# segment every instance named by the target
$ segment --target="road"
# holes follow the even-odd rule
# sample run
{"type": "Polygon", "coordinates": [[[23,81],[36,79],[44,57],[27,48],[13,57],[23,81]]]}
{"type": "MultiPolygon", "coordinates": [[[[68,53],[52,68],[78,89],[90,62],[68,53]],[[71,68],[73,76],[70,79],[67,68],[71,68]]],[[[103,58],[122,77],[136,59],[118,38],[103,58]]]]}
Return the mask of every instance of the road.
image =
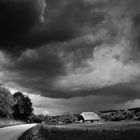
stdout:
{"type": "Polygon", "coordinates": [[[32,127],[36,125],[37,124],[22,124],[24,125],[20,125],[12,126],[8,127],[0,128],[0,140],[16,140],[19,136],[32,127]]]}

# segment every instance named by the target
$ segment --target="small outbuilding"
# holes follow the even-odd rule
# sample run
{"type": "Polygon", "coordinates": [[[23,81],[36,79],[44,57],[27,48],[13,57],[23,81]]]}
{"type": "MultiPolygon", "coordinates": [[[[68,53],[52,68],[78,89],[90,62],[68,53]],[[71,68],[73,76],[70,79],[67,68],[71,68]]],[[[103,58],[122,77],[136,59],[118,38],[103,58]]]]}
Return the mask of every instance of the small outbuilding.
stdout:
{"type": "Polygon", "coordinates": [[[92,122],[96,121],[100,121],[101,119],[96,113],[92,112],[82,112],[79,117],[78,120],[78,121],[82,121],[83,123],[86,122],[90,122],[88,121],[92,122]]]}

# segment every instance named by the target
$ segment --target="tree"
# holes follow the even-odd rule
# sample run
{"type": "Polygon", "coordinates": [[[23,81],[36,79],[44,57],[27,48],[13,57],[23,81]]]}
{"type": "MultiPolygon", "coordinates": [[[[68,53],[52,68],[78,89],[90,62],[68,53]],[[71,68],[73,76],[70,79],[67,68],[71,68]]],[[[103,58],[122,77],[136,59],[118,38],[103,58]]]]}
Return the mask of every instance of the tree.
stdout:
{"type": "Polygon", "coordinates": [[[64,115],[61,116],[61,120],[62,120],[66,123],[71,123],[75,121],[76,119],[73,114],[69,113],[70,112],[66,112],[62,114],[64,115]]]}
{"type": "Polygon", "coordinates": [[[43,120],[44,122],[44,116],[42,115],[37,115],[33,114],[29,117],[29,121],[33,123],[42,123],[43,120]]]}
{"type": "Polygon", "coordinates": [[[134,112],[132,111],[130,111],[126,109],[126,110],[123,111],[123,113],[125,117],[125,119],[129,120],[134,118],[135,116],[134,112]]]}
{"type": "Polygon", "coordinates": [[[29,97],[24,95],[20,92],[16,92],[13,96],[15,101],[13,108],[13,115],[15,119],[23,120],[27,121],[29,118],[29,116],[33,114],[33,110],[32,103],[29,97]]]}
{"type": "Polygon", "coordinates": [[[13,97],[9,90],[3,86],[1,84],[0,86],[0,118],[8,118],[12,116],[12,109],[13,101],[13,97]]]}

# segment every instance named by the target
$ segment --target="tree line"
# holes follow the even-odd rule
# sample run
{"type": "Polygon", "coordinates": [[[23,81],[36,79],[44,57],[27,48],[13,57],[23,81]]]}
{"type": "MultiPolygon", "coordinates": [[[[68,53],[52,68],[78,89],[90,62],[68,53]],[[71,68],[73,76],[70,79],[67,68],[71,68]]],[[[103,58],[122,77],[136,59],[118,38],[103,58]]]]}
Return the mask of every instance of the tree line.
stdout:
{"type": "Polygon", "coordinates": [[[140,110],[138,109],[134,109],[128,110],[130,109],[125,109],[123,110],[119,110],[103,113],[99,112],[98,114],[102,120],[107,121],[115,121],[130,120],[138,120],[139,122],[140,118],[140,110]]]}
{"type": "Polygon", "coordinates": [[[8,89],[3,86],[0,86],[0,118],[5,119],[14,119],[19,120],[28,121],[29,117],[33,114],[33,110],[32,103],[29,97],[27,96],[26,96],[20,92],[17,92],[12,95],[8,89]]]}
{"type": "MultiPolygon", "coordinates": [[[[12,95],[8,89],[1,85],[0,86],[0,118],[5,119],[13,119],[27,121],[39,123],[43,121],[47,123],[56,123],[61,122],[68,123],[76,121],[79,115],[75,115],[68,113],[58,116],[45,116],[41,114],[42,115],[35,115],[32,103],[29,97],[27,96],[26,96],[20,92],[17,92],[12,95]]],[[[140,120],[140,107],[139,109],[127,110],[128,109],[115,111],[107,112],[98,112],[99,117],[105,121],[113,121],[130,120],[134,119],[136,120],[140,120]]]]}

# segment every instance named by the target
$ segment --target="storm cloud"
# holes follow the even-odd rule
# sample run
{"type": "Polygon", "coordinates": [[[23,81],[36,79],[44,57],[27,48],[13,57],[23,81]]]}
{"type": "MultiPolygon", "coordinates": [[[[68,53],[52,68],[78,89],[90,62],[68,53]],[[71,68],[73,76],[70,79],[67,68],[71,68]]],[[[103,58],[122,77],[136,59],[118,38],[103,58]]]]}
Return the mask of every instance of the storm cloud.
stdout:
{"type": "Polygon", "coordinates": [[[16,51],[20,51],[21,50],[23,46],[24,42],[26,42],[29,30],[35,25],[39,23],[44,22],[44,14],[46,6],[46,4],[45,0],[1,0],[0,3],[0,18],[1,16],[0,23],[0,44],[1,48],[7,51],[12,51],[12,50],[16,51]],[[21,45],[23,45],[22,46],[18,46],[21,45]]]}
{"type": "Polygon", "coordinates": [[[46,1],[42,0],[30,1],[23,0],[17,1],[7,1],[0,1],[0,11],[1,21],[0,26],[1,34],[0,46],[1,50],[0,57],[1,59],[0,72],[1,81],[5,83],[9,86],[16,85],[33,93],[33,92],[48,98],[70,100],[87,96],[101,96],[101,101],[103,97],[110,98],[114,96],[114,102],[119,104],[140,98],[139,96],[140,70],[140,52],[139,47],[140,43],[139,39],[140,35],[140,4],[139,0],[91,0],[53,0],[47,0],[47,9],[46,6],[46,1]],[[115,101],[115,97],[119,99],[115,101]]]}

